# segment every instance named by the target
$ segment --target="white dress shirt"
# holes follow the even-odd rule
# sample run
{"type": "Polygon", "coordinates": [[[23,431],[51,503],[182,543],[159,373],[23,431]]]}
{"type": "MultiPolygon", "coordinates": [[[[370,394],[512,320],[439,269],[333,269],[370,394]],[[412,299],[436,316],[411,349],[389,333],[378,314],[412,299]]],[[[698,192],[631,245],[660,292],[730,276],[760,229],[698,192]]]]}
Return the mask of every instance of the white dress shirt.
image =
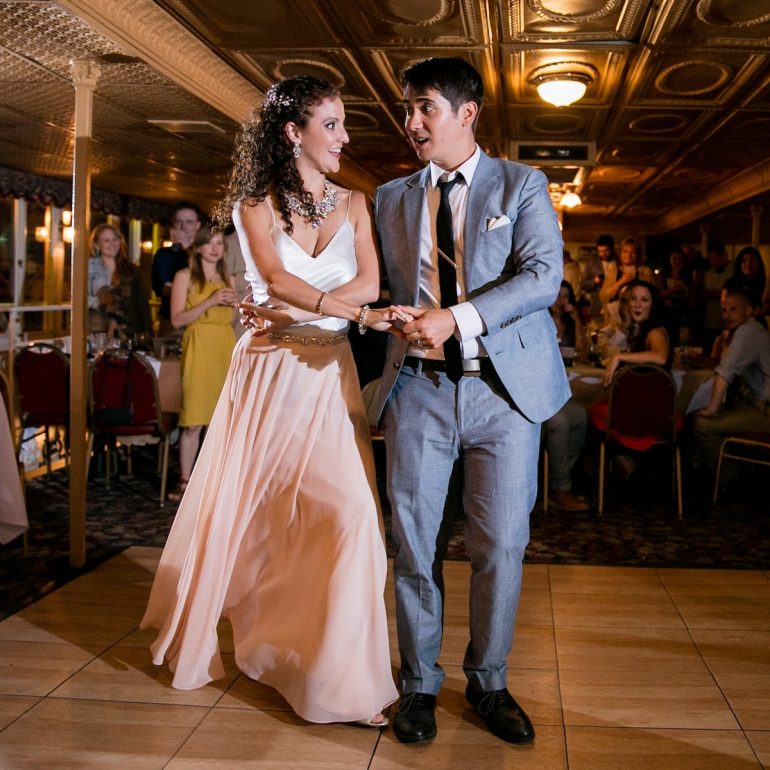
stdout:
{"type": "MultiPolygon", "coordinates": [[[[419,307],[440,308],[440,288],[438,266],[439,257],[436,244],[436,221],[441,195],[438,185],[438,181],[451,181],[460,172],[465,182],[456,184],[450,192],[449,196],[454,234],[454,261],[456,265],[458,304],[449,308],[454,316],[457,328],[455,335],[461,342],[462,355],[464,359],[487,356],[479,337],[485,331],[484,324],[476,308],[469,302],[465,301],[465,284],[463,268],[464,246],[464,229],[469,189],[480,157],[480,150],[477,145],[474,154],[454,171],[447,172],[431,162],[429,166],[431,181],[425,200],[419,244],[419,307]]],[[[443,349],[428,350],[412,345],[408,351],[408,355],[443,360],[443,349]]]]}

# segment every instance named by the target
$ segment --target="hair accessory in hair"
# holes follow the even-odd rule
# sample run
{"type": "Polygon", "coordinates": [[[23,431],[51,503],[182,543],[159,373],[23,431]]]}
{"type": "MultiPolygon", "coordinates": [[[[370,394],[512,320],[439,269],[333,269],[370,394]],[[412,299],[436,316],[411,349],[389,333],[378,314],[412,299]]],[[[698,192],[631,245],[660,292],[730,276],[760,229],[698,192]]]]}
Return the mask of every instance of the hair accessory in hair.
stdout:
{"type": "Polygon", "coordinates": [[[271,105],[284,107],[288,107],[292,106],[293,102],[292,98],[278,93],[278,84],[274,84],[266,91],[266,99],[271,105]]]}

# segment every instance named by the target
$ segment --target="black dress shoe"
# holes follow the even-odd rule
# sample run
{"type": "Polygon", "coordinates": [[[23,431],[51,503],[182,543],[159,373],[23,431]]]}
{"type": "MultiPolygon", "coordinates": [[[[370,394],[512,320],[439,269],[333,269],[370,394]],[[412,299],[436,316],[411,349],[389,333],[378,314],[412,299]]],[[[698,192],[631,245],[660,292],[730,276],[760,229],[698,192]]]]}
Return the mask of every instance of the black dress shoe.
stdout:
{"type": "Polygon", "coordinates": [[[487,726],[494,735],[508,742],[520,744],[531,742],[535,736],[533,725],[524,711],[516,702],[507,689],[492,691],[480,692],[469,685],[466,689],[466,698],[485,722],[487,726]]]}
{"type": "Polygon", "coordinates": [[[398,705],[397,713],[393,721],[393,729],[396,736],[402,743],[414,743],[428,740],[433,738],[437,732],[435,717],[435,711],[436,695],[414,692],[403,696],[398,705]]]}

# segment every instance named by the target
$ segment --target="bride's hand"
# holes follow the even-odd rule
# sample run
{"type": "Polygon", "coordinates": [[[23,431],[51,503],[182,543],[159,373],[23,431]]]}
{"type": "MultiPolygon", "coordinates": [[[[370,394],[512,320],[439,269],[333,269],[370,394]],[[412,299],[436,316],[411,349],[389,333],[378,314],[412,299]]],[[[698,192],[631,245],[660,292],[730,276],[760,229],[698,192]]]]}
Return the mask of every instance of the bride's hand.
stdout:
{"type": "Polygon", "coordinates": [[[237,305],[241,313],[241,323],[248,328],[252,329],[255,336],[262,336],[273,330],[285,328],[295,323],[294,319],[287,310],[289,305],[269,304],[259,304],[243,301],[237,305]]]}
{"type": "Polygon", "coordinates": [[[379,331],[386,331],[398,336],[402,336],[400,328],[403,324],[413,320],[413,316],[397,305],[384,308],[370,308],[367,314],[366,321],[366,327],[379,331]]]}

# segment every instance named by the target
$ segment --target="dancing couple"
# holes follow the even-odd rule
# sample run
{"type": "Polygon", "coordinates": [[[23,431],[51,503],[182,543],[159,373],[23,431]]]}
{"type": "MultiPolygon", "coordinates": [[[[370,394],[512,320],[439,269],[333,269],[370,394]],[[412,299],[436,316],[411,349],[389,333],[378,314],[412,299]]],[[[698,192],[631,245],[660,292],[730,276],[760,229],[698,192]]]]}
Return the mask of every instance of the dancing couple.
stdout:
{"type": "Polygon", "coordinates": [[[407,134],[425,169],[379,188],[375,197],[375,227],[394,305],[370,309],[379,292],[379,271],[371,221],[364,195],[332,184],[345,144],[344,107],[336,89],[324,81],[299,75],[271,86],[256,120],[245,125],[237,141],[229,188],[217,214],[222,227],[232,218],[240,238],[252,291],[242,313],[253,331],[239,340],[220,399],[161,559],[143,625],[160,629],[152,650],[155,663],[169,662],[175,687],[196,688],[224,674],[215,627],[223,615],[232,624],[236,665],[248,676],[278,689],[298,715],[311,722],[354,722],[375,727],[386,726],[385,709],[399,697],[392,679],[383,593],[387,569],[367,419],[346,334],[348,326],[390,332],[385,370],[368,420],[382,420],[388,456],[388,492],[392,509],[401,696],[392,725],[400,741],[415,744],[436,736],[435,703],[444,678],[439,659],[443,621],[444,510],[452,468],[461,461],[470,566],[470,639],[464,660],[468,700],[496,736],[513,743],[527,743],[535,737],[531,722],[507,690],[506,658],[510,652],[530,515],[536,494],[540,424],[565,403],[569,390],[549,312],[562,280],[562,241],[542,173],[485,155],[474,140],[484,90],[478,72],[460,58],[421,61],[402,73],[407,134]]]}

